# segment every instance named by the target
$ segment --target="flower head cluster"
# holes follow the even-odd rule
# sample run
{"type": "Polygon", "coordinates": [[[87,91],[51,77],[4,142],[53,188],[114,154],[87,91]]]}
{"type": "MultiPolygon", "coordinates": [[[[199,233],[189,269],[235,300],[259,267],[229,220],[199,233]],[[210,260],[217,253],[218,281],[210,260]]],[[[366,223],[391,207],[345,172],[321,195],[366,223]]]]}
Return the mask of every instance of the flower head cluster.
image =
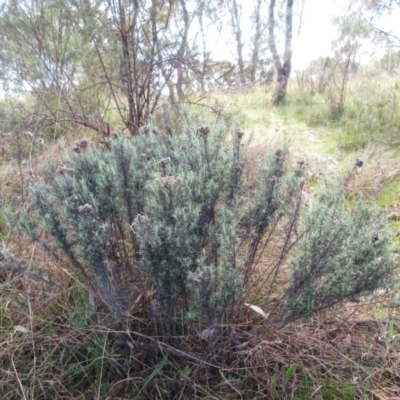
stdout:
{"type": "Polygon", "coordinates": [[[137,231],[141,230],[142,231],[149,231],[151,228],[151,219],[145,215],[143,214],[137,214],[137,215],[133,222],[133,226],[137,231]]]}
{"type": "Polygon", "coordinates": [[[175,187],[181,185],[183,182],[183,178],[179,176],[175,177],[173,176],[164,176],[166,177],[161,177],[160,180],[161,185],[165,187],[175,187]]]}
{"type": "Polygon", "coordinates": [[[90,204],[86,203],[86,204],[79,206],[78,209],[79,212],[84,214],[88,214],[93,212],[93,208],[90,204]]]}
{"type": "Polygon", "coordinates": [[[122,132],[119,130],[114,130],[116,131],[112,131],[110,134],[111,139],[112,138],[116,138],[122,136],[122,132]]]}
{"type": "Polygon", "coordinates": [[[165,167],[167,165],[171,163],[171,159],[170,157],[166,157],[161,159],[157,162],[157,164],[155,165],[165,167]]]}
{"type": "Polygon", "coordinates": [[[201,135],[206,137],[210,132],[210,130],[209,126],[201,126],[197,131],[197,133],[201,135]]]}
{"type": "Polygon", "coordinates": [[[73,149],[73,151],[78,152],[80,152],[82,150],[88,149],[87,148],[89,144],[89,140],[87,139],[82,139],[75,142],[75,144],[76,145],[73,149]]]}
{"type": "Polygon", "coordinates": [[[61,165],[57,167],[56,171],[58,174],[65,175],[72,175],[74,173],[74,169],[66,167],[65,165],[61,165]]]}
{"type": "Polygon", "coordinates": [[[236,132],[237,137],[240,139],[244,136],[245,133],[241,130],[239,129],[237,129],[236,132]]]}
{"type": "Polygon", "coordinates": [[[193,274],[189,274],[187,277],[187,281],[192,284],[196,286],[200,285],[201,281],[198,276],[197,276],[193,274]]]}

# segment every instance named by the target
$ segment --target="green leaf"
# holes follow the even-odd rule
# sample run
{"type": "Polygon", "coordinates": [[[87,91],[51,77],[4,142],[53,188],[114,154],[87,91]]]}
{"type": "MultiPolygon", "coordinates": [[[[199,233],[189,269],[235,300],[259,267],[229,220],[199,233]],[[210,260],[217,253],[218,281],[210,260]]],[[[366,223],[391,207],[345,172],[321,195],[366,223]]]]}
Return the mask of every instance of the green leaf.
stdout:
{"type": "Polygon", "coordinates": [[[294,374],[296,370],[297,366],[296,364],[292,364],[287,370],[286,373],[286,381],[289,381],[290,379],[294,374]]]}
{"type": "Polygon", "coordinates": [[[157,366],[146,380],[140,392],[141,394],[145,388],[155,377],[158,373],[160,373],[163,368],[166,364],[168,359],[168,354],[166,354],[161,361],[157,366]]]}
{"type": "Polygon", "coordinates": [[[179,371],[181,376],[184,378],[188,378],[191,372],[191,368],[190,367],[186,365],[184,368],[184,369],[179,371]]]}

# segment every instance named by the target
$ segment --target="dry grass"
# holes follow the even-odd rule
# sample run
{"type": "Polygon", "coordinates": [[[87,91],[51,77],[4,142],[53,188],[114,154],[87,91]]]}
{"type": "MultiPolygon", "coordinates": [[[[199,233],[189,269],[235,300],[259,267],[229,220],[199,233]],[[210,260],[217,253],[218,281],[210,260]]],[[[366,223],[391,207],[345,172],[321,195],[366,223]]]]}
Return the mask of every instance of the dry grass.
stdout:
{"type": "Polygon", "coordinates": [[[162,339],[150,338],[138,329],[137,317],[131,320],[128,334],[104,322],[101,313],[91,313],[86,307],[77,308],[76,298],[85,298],[84,291],[70,282],[70,277],[62,273],[56,278],[66,286],[56,288],[47,286],[20,275],[3,272],[1,278],[2,300],[0,311],[1,328],[0,373],[0,395],[2,399],[161,399],[374,399],[397,399],[400,395],[399,386],[400,320],[355,317],[354,311],[344,318],[332,317],[317,318],[310,322],[301,322],[285,326],[263,324],[258,315],[249,310],[243,312],[236,325],[216,327],[216,334],[207,340],[201,335],[201,328],[194,326],[190,336],[173,338],[171,343],[162,345],[162,339]],[[148,345],[143,350],[116,344],[130,341],[148,345]]]}
{"type": "Polygon", "coordinates": [[[265,328],[256,329],[256,341],[248,343],[247,354],[250,366],[248,370],[258,382],[260,387],[264,387],[266,398],[282,398],[267,391],[272,385],[274,374],[281,377],[280,381],[284,381],[286,372],[291,364],[297,365],[295,377],[286,388],[287,398],[305,399],[348,398],[370,399],[375,398],[387,398],[400,395],[398,387],[400,376],[398,372],[399,363],[398,356],[399,344],[395,322],[372,320],[344,320],[329,318],[320,321],[315,321],[305,324],[296,324],[278,331],[265,328]],[[264,365],[264,370],[269,370],[270,374],[254,374],[256,364],[264,365]],[[263,336],[265,340],[259,341],[263,336]]]}
{"type": "Polygon", "coordinates": [[[400,166],[397,151],[390,150],[381,145],[375,145],[360,154],[360,159],[365,163],[355,178],[351,181],[348,188],[349,194],[354,195],[361,193],[372,198],[377,198],[388,185],[400,177],[400,166]]]}

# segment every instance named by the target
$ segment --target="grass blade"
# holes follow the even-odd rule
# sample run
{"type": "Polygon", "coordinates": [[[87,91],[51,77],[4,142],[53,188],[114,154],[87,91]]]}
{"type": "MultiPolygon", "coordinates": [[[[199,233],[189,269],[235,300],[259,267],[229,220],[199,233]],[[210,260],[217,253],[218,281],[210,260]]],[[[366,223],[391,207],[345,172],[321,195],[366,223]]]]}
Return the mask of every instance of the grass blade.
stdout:
{"type": "Polygon", "coordinates": [[[168,359],[168,354],[166,354],[147,379],[142,388],[140,392],[141,394],[143,391],[150,382],[154,379],[156,375],[160,373],[163,368],[166,364],[168,359]]]}

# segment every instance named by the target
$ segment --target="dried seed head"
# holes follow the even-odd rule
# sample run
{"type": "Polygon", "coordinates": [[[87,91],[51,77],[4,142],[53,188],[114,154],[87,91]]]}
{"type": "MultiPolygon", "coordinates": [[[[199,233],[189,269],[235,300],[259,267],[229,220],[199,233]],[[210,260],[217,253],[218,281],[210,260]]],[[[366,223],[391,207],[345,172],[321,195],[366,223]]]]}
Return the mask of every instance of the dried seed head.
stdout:
{"type": "Polygon", "coordinates": [[[161,185],[165,187],[169,187],[173,186],[174,178],[173,176],[165,176],[160,178],[161,185]]]}
{"type": "Polygon", "coordinates": [[[165,187],[172,187],[181,185],[183,182],[183,178],[179,177],[181,176],[176,177],[172,176],[164,176],[166,177],[161,177],[160,180],[161,185],[165,187]]]}
{"type": "Polygon", "coordinates": [[[76,148],[83,150],[84,150],[88,147],[89,143],[89,140],[85,139],[80,139],[82,140],[79,140],[75,142],[76,146],[76,148]]]}
{"type": "Polygon", "coordinates": [[[34,134],[32,132],[28,131],[27,132],[26,130],[25,135],[33,139],[34,138],[34,134]]]}
{"type": "Polygon", "coordinates": [[[196,276],[192,274],[190,274],[189,276],[188,274],[187,281],[190,283],[197,286],[198,285],[201,283],[200,279],[196,276]]]}
{"type": "Polygon", "coordinates": [[[162,158],[156,165],[164,167],[170,163],[171,162],[171,158],[169,157],[165,157],[167,158],[162,158]]]}
{"type": "Polygon", "coordinates": [[[240,139],[244,136],[245,133],[241,130],[239,129],[237,129],[236,132],[237,137],[240,139]]]}
{"type": "Polygon", "coordinates": [[[361,271],[358,270],[354,272],[352,276],[352,279],[355,280],[361,277],[362,274],[361,271]]]}
{"type": "Polygon", "coordinates": [[[73,195],[69,197],[68,200],[73,201],[74,202],[78,200],[78,196],[77,195],[73,195]]]}
{"type": "Polygon", "coordinates": [[[209,126],[201,126],[197,131],[197,133],[203,136],[207,136],[210,132],[210,130],[209,126]]]}
{"type": "Polygon", "coordinates": [[[112,138],[116,138],[121,135],[121,131],[117,130],[113,131],[110,133],[110,135],[112,138]]]}
{"type": "Polygon", "coordinates": [[[86,204],[79,206],[78,209],[79,212],[82,213],[86,214],[91,213],[93,212],[93,208],[90,204],[86,203],[86,204]]]}
{"type": "Polygon", "coordinates": [[[143,227],[145,228],[149,228],[151,225],[151,220],[145,215],[141,214],[137,214],[133,222],[133,225],[137,228],[143,227]]]}
{"type": "Polygon", "coordinates": [[[74,172],[75,171],[71,168],[69,168],[64,165],[57,167],[56,172],[62,175],[72,175],[74,172]]]}
{"type": "Polygon", "coordinates": [[[361,167],[363,166],[363,161],[358,159],[356,159],[355,165],[360,168],[361,167]]]}

